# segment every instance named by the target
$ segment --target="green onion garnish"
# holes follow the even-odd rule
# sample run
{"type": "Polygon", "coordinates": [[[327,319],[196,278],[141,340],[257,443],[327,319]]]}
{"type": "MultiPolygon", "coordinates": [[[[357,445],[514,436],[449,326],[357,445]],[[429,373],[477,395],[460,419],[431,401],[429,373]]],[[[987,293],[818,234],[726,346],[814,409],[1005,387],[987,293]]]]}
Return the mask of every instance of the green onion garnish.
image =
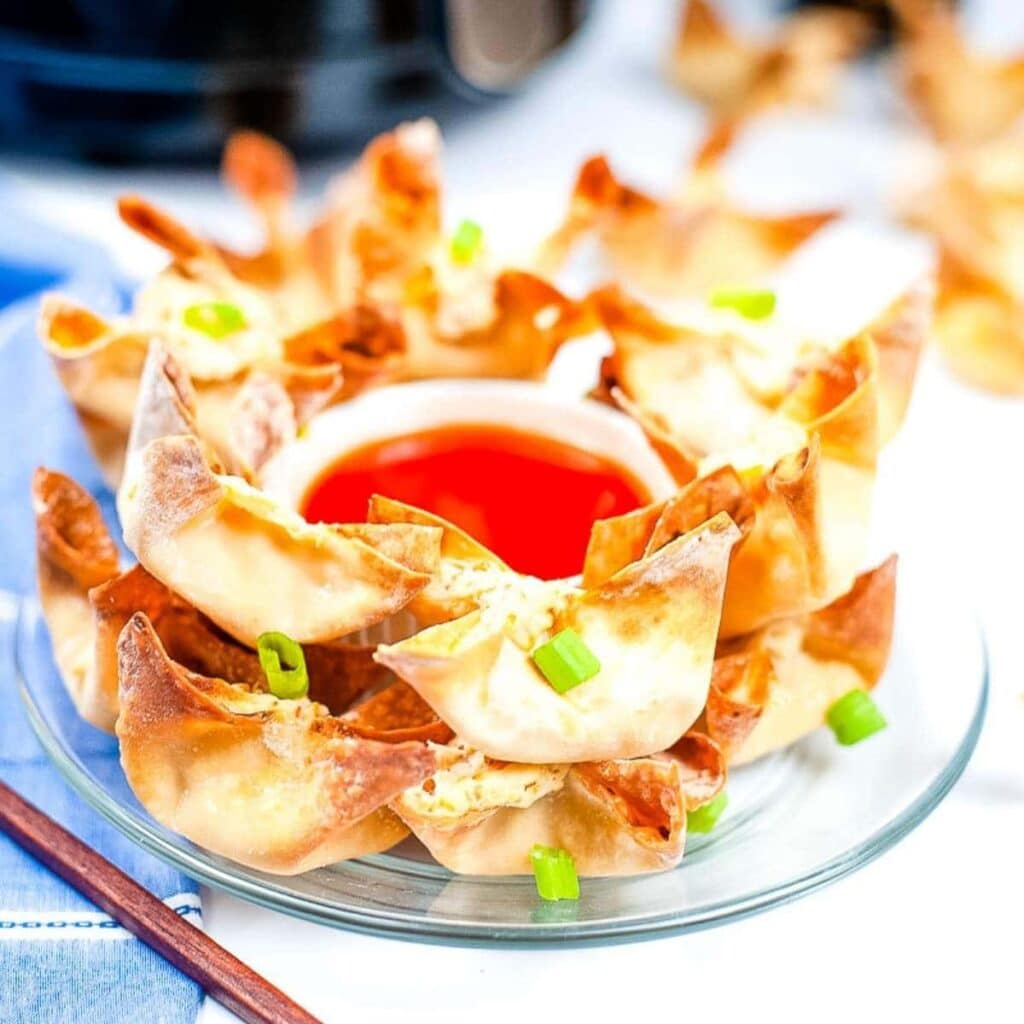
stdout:
{"type": "Polygon", "coordinates": [[[888,723],[869,694],[861,689],[853,689],[833,703],[826,712],[826,721],[841,745],[853,745],[885,728],[888,723]]]}
{"type": "Polygon", "coordinates": [[[687,832],[705,834],[711,832],[721,815],[728,805],[728,794],[723,790],[711,801],[693,811],[687,812],[686,826],[687,832]]]}
{"type": "Polygon", "coordinates": [[[721,288],[714,291],[710,299],[711,306],[715,308],[730,309],[751,320],[765,319],[773,314],[776,304],[776,296],[773,291],[760,289],[750,289],[721,288]]]}
{"type": "Polygon", "coordinates": [[[532,660],[554,690],[563,694],[598,674],[601,667],[600,662],[574,630],[566,628],[533,651],[532,660]]]}
{"type": "Polygon", "coordinates": [[[260,665],[267,679],[270,691],[276,698],[294,700],[306,696],[309,684],[308,674],[302,646],[281,632],[265,632],[257,638],[257,649],[260,665]]]}
{"type": "Polygon", "coordinates": [[[580,892],[579,881],[576,873],[574,861],[570,854],[563,849],[535,844],[531,849],[530,854],[538,895],[544,900],[552,901],[563,900],[578,900],[580,892]]]}
{"type": "Polygon", "coordinates": [[[463,264],[469,264],[476,256],[482,243],[483,235],[483,230],[479,224],[471,220],[466,219],[459,224],[451,241],[451,254],[454,261],[463,264]]]}
{"type": "Polygon", "coordinates": [[[243,329],[247,326],[245,318],[240,308],[230,303],[215,301],[192,304],[183,311],[183,318],[186,326],[216,339],[222,338],[243,329]]]}

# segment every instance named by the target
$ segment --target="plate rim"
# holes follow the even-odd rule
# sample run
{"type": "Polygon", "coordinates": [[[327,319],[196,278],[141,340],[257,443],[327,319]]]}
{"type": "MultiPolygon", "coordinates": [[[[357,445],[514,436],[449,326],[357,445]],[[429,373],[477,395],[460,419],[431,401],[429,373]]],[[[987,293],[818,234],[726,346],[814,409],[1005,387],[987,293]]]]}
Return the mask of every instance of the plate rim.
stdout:
{"type": "Polygon", "coordinates": [[[202,852],[193,854],[135,821],[135,816],[96,790],[53,735],[32,694],[22,664],[26,610],[40,608],[33,596],[18,596],[12,647],[17,689],[34,735],[62,777],[94,810],[138,846],[198,882],[216,888],[265,909],[279,911],[310,922],[381,937],[450,946],[521,948],[525,946],[577,947],[653,940],[734,922],[807,896],[857,871],[881,856],[917,828],[938,806],[963,774],[976,748],[985,721],[990,691],[990,658],[985,632],[976,616],[970,618],[979,647],[981,682],[976,706],[950,760],[918,797],[864,840],[796,877],[743,898],[712,903],[680,922],[678,910],[627,922],[586,922],[558,921],[503,925],[449,920],[445,918],[416,919],[401,911],[367,908],[345,909],[311,895],[297,895],[270,883],[232,874],[202,860],[202,852]]]}

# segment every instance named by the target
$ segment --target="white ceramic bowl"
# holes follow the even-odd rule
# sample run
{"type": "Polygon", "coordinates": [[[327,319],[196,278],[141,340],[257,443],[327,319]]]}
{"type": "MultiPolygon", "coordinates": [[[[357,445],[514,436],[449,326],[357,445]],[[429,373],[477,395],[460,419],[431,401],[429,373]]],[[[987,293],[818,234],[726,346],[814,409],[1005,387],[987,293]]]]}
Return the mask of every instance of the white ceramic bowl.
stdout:
{"type": "Polygon", "coordinates": [[[640,428],[624,414],[590,399],[566,396],[542,384],[520,381],[466,379],[429,381],[394,385],[366,392],[346,403],[328,408],[312,419],[302,437],[287,446],[263,469],[261,486],[281,502],[298,510],[309,490],[327,467],[355,448],[397,436],[454,424],[484,424],[516,428],[536,433],[600,455],[627,468],[659,501],[674,491],[673,480],[646,441],[640,428]]]}

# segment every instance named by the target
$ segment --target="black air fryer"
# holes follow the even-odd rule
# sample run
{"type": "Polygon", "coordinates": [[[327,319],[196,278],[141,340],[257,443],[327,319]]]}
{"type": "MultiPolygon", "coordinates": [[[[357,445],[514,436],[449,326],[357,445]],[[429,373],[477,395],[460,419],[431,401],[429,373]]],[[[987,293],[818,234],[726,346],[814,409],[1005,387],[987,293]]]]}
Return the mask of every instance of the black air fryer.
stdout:
{"type": "Polygon", "coordinates": [[[227,131],[242,126],[263,130],[301,151],[363,138],[403,119],[428,113],[441,117],[516,88],[537,66],[565,45],[584,19],[588,0],[192,0],[24,0],[0,4],[0,144],[7,147],[61,153],[100,160],[176,159],[208,156],[219,151],[227,131]]]}

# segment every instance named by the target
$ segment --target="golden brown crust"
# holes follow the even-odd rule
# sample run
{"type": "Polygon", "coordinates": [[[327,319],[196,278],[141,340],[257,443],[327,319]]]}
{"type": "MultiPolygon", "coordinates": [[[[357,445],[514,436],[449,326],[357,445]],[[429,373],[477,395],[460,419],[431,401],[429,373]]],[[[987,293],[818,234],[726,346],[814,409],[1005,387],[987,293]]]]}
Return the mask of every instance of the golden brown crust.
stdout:
{"type": "Polygon", "coordinates": [[[727,775],[726,758],[715,738],[700,731],[690,730],[665,751],[662,756],[676,763],[680,769],[681,788],[685,799],[685,810],[693,811],[714,799],[724,787],[727,775]]]}
{"type": "Polygon", "coordinates": [[[902,31],[898,55],[900,78],[908,96],[924,122],[938,140],[947,143],[977,143],[1000,136],[1012,127],[1024,110],[1024,60],[1019,57],[1006,58],[971,51],[958,27],[954,8],[942,0],[893,0],[892,7],[899,17],[902,31]]]}
{"type": "Polygon", "coordinates": [[[241,642],[253,645],[260,634],[272,630],[284,632],[299,642],[317,643],[339,638],[374,624],[397,611],[430,582],[431,576],[413,570],[330,525],[310,525],[238,480],[213,474],[195,437],[181,436],[156,439],[140,453],[122,487],[119,505],[126,542],[146,569],[241,642]]]}
{"type": "Polygon", "coordinates": [[[63,681],[81,716],[99,728],[112,730],[117,711],[116,678],[98,673],[94,662],[95,629],[88,599],[89,589],[103,583],[118,572],[118,555],[95,500],[70,478],[54,471],[37,468],[32,481],[32,500],[36,523],[38,588],[43,613],[49,629],[55,659],[63,681]]]}
{"type": "Polygon", "coordinates": [[[143,450],[150,441],[167,436],[187,434],[198,435],[195,391],[189,378],[160,343],[154,340],[150,344],[139,382],[139,392],[128,440],[126,459],[143,450]]]}
{"type": "Polygon", "coordinates": [[[534,843],[567,849],[572,855],[579,876],[630,875],[671,868],[681,859],[685,840],[685,804],[679,764],[669,759],[641,758],[561,768],[496,763],[487,760],[460,780],[458,767],[427,782],[436,789],[405,793],[391,805],[438,861],[455,872],[487,875],[531,873],[529,851],[534,843]],[[451,804],[468,802],[470,810],[452,816],[451,804]]]}
{"type": "Polygon", "coordinates": [[[441,554],[443,558],[484,562],[500,568],[507,568],[500,559],[465,531],[439,516],[415,507],[381,495],[372,495],[368,510],[368,522],[372,524],[411,524],[441,529],[441,554]]]}
{"type": "Polygon", "coordinates": [[[32,483],[32,498],[37,527],[37,545],[40,564],[50,570],[64,572],[83,591],[108,579],[118,571],[118,551],[107,529],[97,502],[70,478],[58,472],[40,467],[34,473],[32,483]]]}
{"type": "Polygon", "coordinates": [[[731,761],[739,752],[762,716],[771,691],[776,682],[773,662],[764,650],[754,649],[716,657],[711,685],[702,725],[708,736],[715,741],[727,762],[731,761]]]}
{"type": "Polygon", "coordinates": [[[423,780],[434,770],[434,756],[423,743],[380,744],[346,734],[338,722],[307,701],[278,701],[267,696],[256,698],[222,681],[194,675],[169,660],[145,615],[137,614],[126,624],[119,643],[121,713],[117,725],[122,764],[131,787],[146,809],[160,821],[206,848],[262,870],[289,875],[391,846],[403,832],[385,812],[385,804],[402,790],[423,780]]]}
{"type": "Polygon", "coordinates": [[[711,691],[701,727],[718,742],[730,764],[742,764],[791,744],[823,723],[828,706],[852,689],[872,689],[883,673],[891,647],[895,601],[896,562],[895,555],[876,568],[857,577],[851,591],[817,612],[774,623],[754,633],[720,642],[711,691]]]}
{"type": "Polygon", "coordinates": [[[453,737],[453,732],[419,696],[413,688],[399,681],[378,692],[342,716],[342,721],[355,735],[384,742],[399,742],[413,740],[446,745],[453,737]]]}
{"type": "Polygon", "coordinates": [[[943,152],[931,180],[904,201],[903,215],[916,227],[931,233],[937,246],[939,259],[934,331],[939,351],[954,373],[976,387],[1002,394],[1024,394],[1024,332],[1021,328],[1024,284],[1019,256],[1021,242],[1020,197],[1024,184],[1024,133],[1016,129],[983,144],[952,148],[943,152]]]}
{"type": "Polygon", "coordinates": [[[285,201],[294,194],[297,186],[297,171],[290,153],[276,141],[261,133],[249,129],[233,132],[227,141],[222,160],[222,175],[228,183],[257,207],[267,203],[285,201]]]}
{"type": "Polygon", "coordinates": [[[913,288],[860,333],[834,350],[815,348],[791,356],[787,364],[772,360],[759,340],[724,331],[720,335],[668,323],[612,286],[591,295],[592,306],[612,334],[615,350],[605,369],[611,394],[625,411],[637,416],[657,451],[666,454],[666,465],[685,485],[668,505],[594,527],[584,572],[588,581],[616,566],[616,559],[634,557],[639,546],[656,547],[659,520],[663,535],[674,535],[673,512],[691,524],[701,514],[727,510],[745,532],[733,558],[722,621],[723,636],[741,635],[774,620],[822,607],[850,588],[864,557],[883,406],[890,425],[903,413],[909,393],[908,368],[915,362],[927,320],[928,288],[913,288]],[[883,394],[878,354],[885,349],[890,370],[889,386],[883,394]]]}
{"type": "Polygon", "coordinates": [[[645,759],[633,760],[613,760],[580,764],[573,767],[572,773],[591,793],[611,806],[614,814],[631,830],[638,843],[655,846],[671,840],[681,821],[685,820],[684,808],[680,807],[680,788],[671,772],[666,773],[662,765],[656,759],[645,759]]]}
{"type": "Polygon", "coordinates": [[[878,370],[879,438],[882,445],[892,440],[902,424],[907,412],[922,351],[931,332],[935,298],[934,281],[923,279],[899,296],[860,333],[871,342],[875,352],[878,370]]]}
{"type": "Polygon", "coordinates": [[[285,338],[282,343],[285,357],[300,366],[339,367],[344,381],[343,397],[349,397],[371,385],[398,375],[407,349],[405,330],[399,317],[377,306],[364,302],[358,302],[285,338]]]}
{"type": "Polygon", "coordinates": [[[127,226],[164,249],[177,261],[188,262],[199,259],[209,259],[213,254],[211,246],[196,236],[185,226],[168,214],[138,195],[124,195],[118,199],[118,214],[127,226]]]}
{"type": "Polygon", "coordinates": [[[825,608],[807,617],[803,642],[804,649],[816,658],[835,660],[841,658],[853,665],[869,685],[873,686],[881,676],[889,657],[895,608],[897,557],[893,555],[874,570],[860,574],[850,591],[825,608]]]}
{"type": "Polygon", "coordinates": [[[726,512],[738,525],[741,538],[731,559],[720,628],[722,636],[741,635],[773,619],[821,606],[828,591],[844,587],[840,573],[829,568],[824,551],[821,520],[819,459],[815,445],[785,459],[766,472],[749,472],[744,480],[728,465],[692,482],[667,501],[593,526],[584,567],[584,579],[593,584],[609,571],[617,571],[630,560],[653,553],[696,523],[726,512]]]}
{"type": "MultiPolygon", "coordinates": [[[[137,611],[146,615],[170,658],[192,672],[248,685],[255,691],[267,691],[266,678],[255,651],[234,640],[138,565],[93,589],[88,594],[95,625],[94,663],[96,679],[111,696],[111,706],[116,710],[117,672],[117,642],[124,625],[137,611]]],[[[388,675],[373,659],[374,646],[336,643],[306,645],[304,652],[309,680],[309,698],[337,715],[347,711],[355,701],[385,681],[388,675]]]]}
{"type": "Polygon", "coordinates": [[[230,470],[254,480],[270,456],[319,408],[380,383],[440,376],[540,378],[562,342],[594,329],[588,310],[530,272],[492,268],[486,252],[467,266],[452,259],[440,227],[440,135],[432,121],[404,125],[370,143],[356,167],[333,188],[326,213],[306,233],[294,226],[290,204],[296,176],[289,154],[270,140],[251,132],[235,135],[225,153],[224,177],[254,206],[265,227],[265,248],[250,255],[236,253],[198,236],[166,212],[137,196],[123,196],[118,208],[126,224],[169,252],[172,263],[137,296],[133,314],[110,323],[70,304],[45,306],[40,328],[63,383],[80,416],[109,481],[116,486],[147,345],[156,337],[193,380],[196,428],[230,470]],[[189,306],[212,301],[228,303],[243,312],[244,326],[224,337],[210,339],[183,320],[189,306]]]}
{"type": "Polygon", "coordinates": [[[818,353],[795,367],[793,383],[778,410],[804,427],[809,434],[817,437],[824,456],[873,471],[880,445],[878,432],[879,406],[877,363],[874,347],[866,337],[855,337],[833,352],[818,353]]]}
{"type": "Polygon", "coordinates": [[[106,321],[70,300],[54,294],[46,294],[41,303],[37,332],[52,362],[61,384],[75,408],[87,439],[108,484],[115,487],[121,475],[125,446],[134,411],[138,381],[146,357],[147,339],[137,333],[116,334],[106,321]]]}
{"type": "Polygon", "coordinates": [[[658,200],[619,181],[604,156],[590,157],[579,172],[564,221],[541,247],[535,265],[548,276],[562,267],[571,252],[583,238],[595,234],[617,275],[653,294],[671,297],[706,293],[714,287],[761,278],[813,234],[837,216],[836,211],[818,211],[771,217],[744,211],[729,200],[717,174],[717,164],[735,135],[734,125],[715,125],[699,150],[691,174],[675,199],[658,200]]]}
{"type": "Polygon", "coordinates": [[[859,12],[835,9],[802,11],[787,18],[774,37],[763,42],[740,38],[719,18],[709,0],[687,0],[669,64],[670,73],[678,85],[723,116],[743,117],[773,105],[821,105],[829,99],[842,64],[856,54],[869,35],[867,22],[859,12]]]}
{"type": "Polygon", "coordinates": [[[528,764],[561,764],[621,757],[640,757],[666,749],[696,719],[705,703],[728,558],[740,533],[724,513],[586,591],[574,591],[561,584],[546,584],[490,567],[478,595],[479,610],[425,630],[398,644],[380,646],[376,658],[413,686],[463,741],[493,758],[528,764]],[[561,695],[551,688],[530,661],[535,645],[567,628],[574,629],[602,665],[597,676],[561,695]]]}

